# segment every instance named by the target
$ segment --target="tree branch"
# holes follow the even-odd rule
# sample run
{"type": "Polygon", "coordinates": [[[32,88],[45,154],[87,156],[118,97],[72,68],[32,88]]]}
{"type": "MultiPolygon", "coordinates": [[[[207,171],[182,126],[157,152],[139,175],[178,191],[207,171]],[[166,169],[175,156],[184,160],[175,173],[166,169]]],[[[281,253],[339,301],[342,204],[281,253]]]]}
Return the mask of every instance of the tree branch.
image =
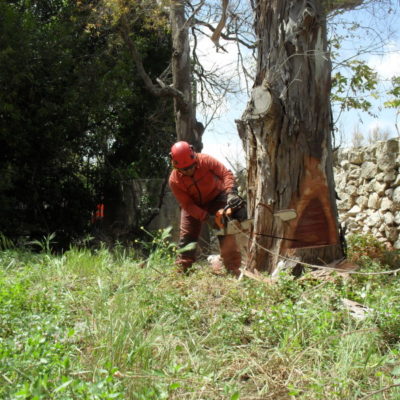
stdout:
{"type": "Polygon", "coordinates": [[[373,392],[372,392],[366,396],[365,396],[360,400],[365,400],[375,395],[376,394],[381,393],[385,391],[387,391],[395,387],[399,387],[400,385],[400,384],[393,384],[388,386],[387,386],[381,389],[377,390],[373,392]]]}
{"type": "Polygon", "coordinates": [[[229,1],[230,0],[222,0],[222,13],[221,18],[211,37],[211,39],[218,48],[219,44],[219,39],[221,35],[222,31],[225,26],[226,21],[227,17],[227,9],[229,1]]]}
{"type": "MultiPolygon", "coordinates": [[[[230,36],[223,33],[220,33],[220,37],[221,37],[225,40],[229,41],[233,41],[237,42],[250,49],[255,49],[256,45],[248,43],[235,36],[235,37],[230,36]]],[[[215,32],[215,28],[210,24],[206,22],[196,19],[195,20],[196,25],[200,25],[205,27],[209,29],[210,31],[214,33],[215,32]]],[[[197,30],[201,32],[198,28],[197,30]]]]}
{"type": "Polygon", "coordinates": [[[126,44],[130,54],[135,63],[138,73],[141,78],[145,84],[146,88],[155,96],[162,97],[174,97],[178,99],[182,102],[186,103],[184,98],[183,93],[173,87],[164,84],[160,84],[161,88],[156,87],[150,77],[147,73],[143,65],[143,61],[141,56],[134,42],[129,34],[129,27],[125,14],[120,19],[120,24],[119,30],[122,37],[126,44]]]}
{"type": "Polygon", "coordinates": [[[325,0],[323,3],[325,11],[327,13],[338,10],[350,10],[355,8],[363,4],[365,0],[325,0]]]}

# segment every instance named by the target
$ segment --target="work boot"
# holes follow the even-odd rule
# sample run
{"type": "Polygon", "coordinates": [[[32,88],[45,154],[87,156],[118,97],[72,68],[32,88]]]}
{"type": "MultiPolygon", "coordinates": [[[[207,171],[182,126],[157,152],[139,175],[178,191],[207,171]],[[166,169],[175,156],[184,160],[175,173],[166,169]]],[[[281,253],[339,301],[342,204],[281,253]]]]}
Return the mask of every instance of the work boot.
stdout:
{"type": "Polygon", "coordinates": [[[236,276],[240,276],[241,258],[241,254],[238,247],[236,242],[235,235],[228,235],[219,237],[220,245],[221,258],[227,270],[231,273],[236,276]]]}
{"type": "Polygon", "coordinates": [[[176,271],[180,273],[182,273],[187,274],[191,269],[194,262],[194,260],[188,259],[183,259],[179,257],[178,258],[175,262],[176,271]]]}
{"type": "Polygon", "coordinates": [[[225,272],[225,268],[223,264],[222,258],[218,255],[210,255],[207,259],[211,267],[211,270],[212,274],[217,275],[223,275],[225,272]]]}
{"type": "Polygon", "coordinates": [[[236,268],[229,269],[231,268],[227,268],[229,274],[234,276],[238,278],[239,278],[239,277],[241,273],[240,269],[235,267],[236,268]]]}

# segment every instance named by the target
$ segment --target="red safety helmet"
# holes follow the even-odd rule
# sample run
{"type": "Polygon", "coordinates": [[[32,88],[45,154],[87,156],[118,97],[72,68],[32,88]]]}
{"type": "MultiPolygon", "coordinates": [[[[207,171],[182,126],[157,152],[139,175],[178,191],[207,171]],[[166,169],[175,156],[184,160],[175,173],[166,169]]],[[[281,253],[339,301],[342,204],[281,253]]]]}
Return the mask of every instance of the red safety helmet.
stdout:
{"type": "Polygon", "coordinates": [[[194,150],[192,145],[184,141],[179,141],[172,146],[170,154],[173,166],[176,168],[181,169],[186,168],[194,164],[196,161],[197,156],[194,150]]]}

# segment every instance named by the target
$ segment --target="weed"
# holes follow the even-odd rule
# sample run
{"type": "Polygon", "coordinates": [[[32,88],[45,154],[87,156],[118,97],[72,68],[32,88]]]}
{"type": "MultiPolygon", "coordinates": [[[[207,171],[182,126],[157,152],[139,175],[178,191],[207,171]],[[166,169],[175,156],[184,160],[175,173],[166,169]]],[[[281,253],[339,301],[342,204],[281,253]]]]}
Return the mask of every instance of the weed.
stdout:
{"type": "Polygon", "coordinates": [[[15,248],[15,245],[13,241],[7,237],[1,232],[0,233],[0,250],[6,250],[15,248]]]}
{"type": "Polygon", "coordinates": [[[382,260],[386,250],[383,244],[376,239],[372,234],[353,234],[348,237],[348,256],[349,260],[355,263],[361,263],[368,261],[369,259],[376,260],[382,260]]]}
{"type": "MultiPolygon", "coordinates": [[[[390,388],[374,395],[374,399],[399,398],[398,377],[400,293],[397,276],[378,275],[345,277],[337,275],[326,281],[307,273],[301,281],[283,272],[274,286],[251,280],[212,276],[207,269],[195,266],[191,275],[181,275],[169,267],[176,255],[176,246],[169,241],[168,232],[160,231],[150,235],[145,259],[121,248],[110,251],[104,247],[96,250],[72,248],[62,255],[49,255],[46,249],[39,255],[12,249],[0,252],[0,396],[6,399],[74,398],[91,399],[245,400],[256,399],[357,400],[386,387],[390,388]],[[344,298],[360,302],[370,310],[363,320],[354,319],[341,303],[344,298]],[[143,263],[153,267],[143,269],[143,263]]],[[[366,270],[378,271],[383,268],[379,258],[364,258],[366,270]]],[[[366,254],[360,244],[359,254],[366,254]]]]}
{"type": "Polygon", "coordinates": [[[35,246],[40,250],[38,251],[48,254],[52,253],[51,252],[51,246],[56,243],[54,240],[56,235],[54,232],[46,236],[43,236],[42,240],[34,240],[27,242],[29,243],[26,244],[35,246]]]}

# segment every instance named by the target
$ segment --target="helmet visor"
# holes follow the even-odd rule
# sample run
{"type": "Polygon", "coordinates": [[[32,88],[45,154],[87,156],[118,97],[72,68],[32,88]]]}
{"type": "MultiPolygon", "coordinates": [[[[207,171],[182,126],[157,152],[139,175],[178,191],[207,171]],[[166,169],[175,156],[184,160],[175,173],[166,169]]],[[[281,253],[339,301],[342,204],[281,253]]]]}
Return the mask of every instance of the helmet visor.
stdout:
{"type": "Polygon", "coordinates": [[[195,162],[189,166],[182,168],[176,168],[180,171],[186,172],[187,171],[191,170],[196,164],[196,162],[195,162]]]}

